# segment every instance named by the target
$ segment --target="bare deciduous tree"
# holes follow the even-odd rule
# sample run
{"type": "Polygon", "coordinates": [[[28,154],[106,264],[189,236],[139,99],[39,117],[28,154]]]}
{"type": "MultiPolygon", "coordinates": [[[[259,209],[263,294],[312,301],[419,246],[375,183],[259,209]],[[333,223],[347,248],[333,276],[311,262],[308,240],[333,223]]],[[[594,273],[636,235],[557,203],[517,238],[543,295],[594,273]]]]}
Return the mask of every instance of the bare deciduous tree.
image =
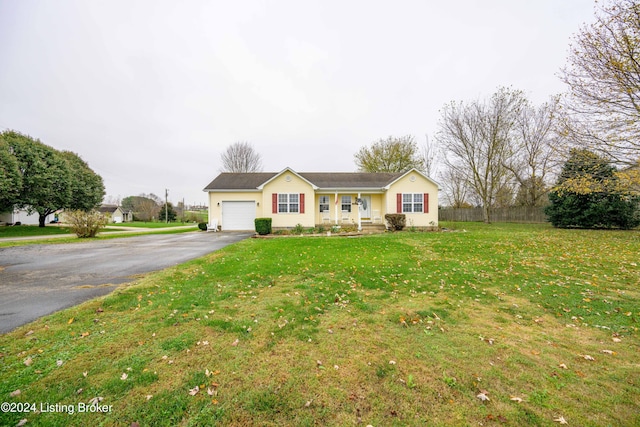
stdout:
{"type": "Polygon", "coordinates": [[[564,121],[566,134],[582,147],[587,146],[605,153],[618,161],[635,162],[640,155],[640,7],[638,0],[606,0],[597,6],[595,22],[584,26],[574,38],[574,42],[571,46],[567,65],[562,71],[561,78],[570,87],[570,92],[564,100],[564,121]]]}
{"type": "Polygon", "coordinates": [[[475,101],[466,104],[462,102],[452,102],[444,107],[439,125],[438,140],[445,151],[445,160],[447,167],[455,170],[457,174],[463,176],[468,185],[479,199],[483,208],[484,222],[491,222],[491,209],[496,206],[500,197],[500,205],[507,203],[503,197],[514,192],[507,192],[512,177],[505,165],[507,160],[512,154],[512,139],[517,117],[526,100],[522,92],[501,87],[488,101],[475,101]]]}
{"type": "Polygon", "coordinates": [[[243,141],[239,141],[234,143],[227,148],[225,152],[221,154],[222,168],[223,172],[243,173],[250,172],[258,172],[262,171],[262,162],[261,155],[257,153],[251,144],[243,141]]]}
{"type": "Polygon", "coordinates": [[[512,155],[505,160],[505,166],[510,170],[519,186],[517,204],[527,206],[541,206],[547,203],[548,185],[549,177],[557,166],[555,161],[557,157],[554,147],[558,147],[560,138],[554,129],[556,121],[558,106],[558,98],[556,97],[538,107],[533,106],[527,102],[522,107],[517,115],[513,143],[512,155]]]}

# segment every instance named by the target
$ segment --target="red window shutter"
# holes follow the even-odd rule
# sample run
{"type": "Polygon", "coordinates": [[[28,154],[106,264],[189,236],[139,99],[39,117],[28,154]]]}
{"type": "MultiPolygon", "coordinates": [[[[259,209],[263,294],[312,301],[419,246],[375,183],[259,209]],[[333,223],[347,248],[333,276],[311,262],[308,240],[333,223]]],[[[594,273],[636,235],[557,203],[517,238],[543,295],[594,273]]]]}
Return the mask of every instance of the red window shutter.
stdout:
{"type": "Polygon", "coordinates": [[[300,193],[299,197],[300,203],[300,213],[303,214],[305,213],[305,195],[304,193],[300,193]]]}
{"type": "Polygon", "coordinates": [[[278,212],[278,194],[276,193],[272,193],[272,212],[273,214],[277,214],[278,212]]]}
{"type": "Polygon", "coordinates": [[[402,193],[397,193],[397,213],[402,213],[402,193]]]}
{"type": "Polygon", "coordinates": [[[429,213],[429,195],[428,193],[424,193],[423,208],[423,212],[425,213],[429,213]]]}

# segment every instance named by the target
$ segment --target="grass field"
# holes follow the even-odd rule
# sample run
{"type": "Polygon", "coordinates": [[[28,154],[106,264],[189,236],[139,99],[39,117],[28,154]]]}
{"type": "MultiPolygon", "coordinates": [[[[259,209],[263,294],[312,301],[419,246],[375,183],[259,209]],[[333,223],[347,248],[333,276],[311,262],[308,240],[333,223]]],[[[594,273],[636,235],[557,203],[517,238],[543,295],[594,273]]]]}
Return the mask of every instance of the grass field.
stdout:
{"type": "Polygon", "coordinates": [[[68,412],[0,413],[0,425],[15,425],[25,418],[30,426],[105,425],[201,426],[210,425],[398,425],[519,425],[640,426],[640,377],[638,320],[640,316],[640,232],[557,230],[546,225],[458,224],[449,232],[383,234],[360,237],[298,237],[274,239],[249,239],[195,261],[144,277],[111,295],[47,317],[0,337],[0,401],[35,404],[38,410],[57,404],[68,412]],[[67,413],[96,400],[107,413],[67,413]]]}
{"type": "Polygon", "coordinates": [[[0,238],[26,237],[35,236],[40,236],[64,234],[68,234],[72,233],[69,227],[65,227],[56,225],[48,225],[44,227],[40,227],[36,225],[22,225],[18,226],[0,226],[0,238]]]}
{"type": "Polygon", "coordinates": [[[152,222],[134,221],[136,222],[116,223],[109,223],[108,226],[111,227],[119,227],[128,228],[132,227],[139,228],[158,228],[175,227],[179,227],[187,225],[193,225],[194,227],[198,226],[192,222],[172,222],[168,223],[162,222],[152,222]]]}

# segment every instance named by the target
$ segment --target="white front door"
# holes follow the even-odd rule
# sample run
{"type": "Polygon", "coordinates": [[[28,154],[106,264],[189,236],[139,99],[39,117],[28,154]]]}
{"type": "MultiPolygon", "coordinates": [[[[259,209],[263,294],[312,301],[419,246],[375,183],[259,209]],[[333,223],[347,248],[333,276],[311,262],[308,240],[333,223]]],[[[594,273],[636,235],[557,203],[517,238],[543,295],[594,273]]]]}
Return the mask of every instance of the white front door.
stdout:
{"type": "Polygon", "coordinates": [[[359,207],[361,216],[362,219],[369,220],[371,219],[371,197],[369,196],[361,196],[361,203],[359,207]]]}

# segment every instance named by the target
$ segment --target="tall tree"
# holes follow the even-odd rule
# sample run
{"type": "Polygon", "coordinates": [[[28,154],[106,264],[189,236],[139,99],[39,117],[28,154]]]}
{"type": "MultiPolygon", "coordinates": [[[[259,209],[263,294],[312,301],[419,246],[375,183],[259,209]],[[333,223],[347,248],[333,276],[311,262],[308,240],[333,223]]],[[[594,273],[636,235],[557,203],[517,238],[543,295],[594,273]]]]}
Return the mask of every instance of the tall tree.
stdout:
{"type": "Polygon", "coordinates": [[[445,151],[445,161],[448,168],[454,169],[456,174],[462,176],[481,202],[485,222],[491,222],[491,210],[499,204],[505,204],[504,195],[513,193],[508,189],[512,176],[505,165],[513,153],[513,134],[517,118],[521,109],[526,104],[526,99],[521,91],[516,91],[506,88],[501,88],[486,101],[460,102],[453,102],[445,106],[442,111],[437,139],[445,151]]]}
{"type": "Polygon", "coordinates": [[[4,139],[4,134],[0,132],[0,212],[12,211],[14,206],[18,204],[18,199],[22,185],[22,180],[18,162],[14,155],[11,147],[4,139]]]}
{"type": "Polygon", "coordinates": [[[133,196],[125,197],[122,201],[122,206],[124,209],[133,211],[136,219],[144,221],[150,221],[159,216],[160,205],[164,203],[159,197],[152,193],[150,194],[142,194],[138,196],[133,196]]]}
{"type": "Polygon", "coordinates": [[[14,131],[5,131],[2,136],[9,145],[19,165],[22,179],[22,187],[18,197],[19,201],[16,207],[25,208],[29,212],[37,211],[39,215],[39,226],[44,228],[46,216],[64,207],[68,207],[71,196],[71,174],[68,164],[59,152],[37,140],[14,131]]]}
{"type": "Polygon", "coordinates": [[[505,160],[505,165],[513,175],[519,187],[515,204],[523,206],[544,206],[548,200],[548,179],[557,166],[555,160],[557,156],[555,148],[559,143],[560,138],[555,130],[556,128],[557,113],[559,106],[557,96],[548,102],[536,107],[527,102],[523,103],[517,116],[512,141],[513,147],[511,156],[505,160]]]}
{"type": "Polygon", "coordinates": [[[243,173],[250,172],[258,172],[262,171],[262,162],[261,155],[257,153],[250,143],[241,141],[231,144],[221,156],[222,166],[222,171],[225,172],[243,173]]]}
{"type": "Polygon", "coordinates": [[[368,146],[364,146],[354,155],[356,165],[359,171],[364,172],[404,172],[414,168],[424,171],[425,167],[425,163],[418,148],[413,136],[408,135],[400,137],[396,137],[390,136],[386,139],[381,139],[368,146]]]}
{"type": "Polygon", "coordinates": [[[93,171],[84,160],[74,153],[69,151],[63,151],[61,154],[68,164],[69,168],[72,172],[70,177],[71,195],[68,205],[66,207],[75,210],[89,211],[99,206],[101,203],[105,194],[105,190],[102,178],[93,171]]]}
{"type": "Polygon", "coordinates": [[[640,2],[636,0],[605,0],[597,5],[594,22],[584,26],[575,37],[570,49],[567,66],[562,70],[561,78],[569,87],[570,91],[564,102],[565,122],[565,131],[581,146],[588,146],[620,161],[635,162],[640,156],[640,2]]]}

